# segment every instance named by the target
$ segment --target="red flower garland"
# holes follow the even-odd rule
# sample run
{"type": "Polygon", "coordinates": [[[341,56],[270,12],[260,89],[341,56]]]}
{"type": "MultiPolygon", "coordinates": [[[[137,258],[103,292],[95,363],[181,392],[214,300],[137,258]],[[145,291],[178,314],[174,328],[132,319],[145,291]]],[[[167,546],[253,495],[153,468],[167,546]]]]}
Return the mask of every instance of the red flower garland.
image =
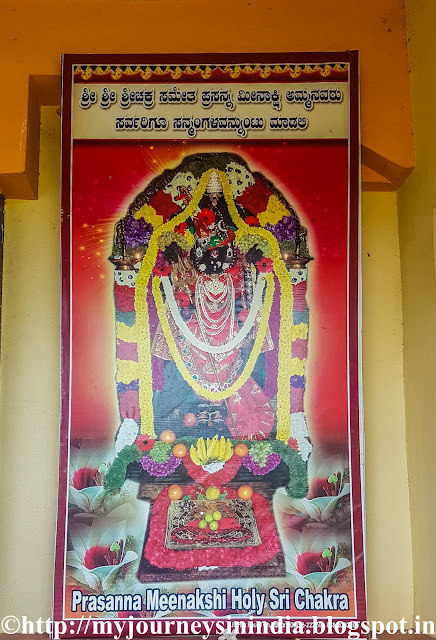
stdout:
{"type": "MultiPolygon", "coordinates": [[[[161,568],[175,568],[179,571],[204,566],[239,567],[243,566],[248,567],[269,561],[280,552],[281,548],[273,516],[269,508],[268,501],[258,493],[254,492],[251,498],[256,521],[262,543],[257,546],[248,545],[244,548],[212,548],[188,550],[174,550],[164,547],[165,540],[168,510],[171,501],[168,497],[167,490],[163,489],[153,505],[150,523],[150,533],[144,551],[145,558],[154,566],[161,568]]],[[[196,487],[184,487],[184,495],[189,495],[193,500],[196,496],[196,487]]],[[[236,489],[228,489],[227,497],[231,499],[238,498],[236,489]]]]}
{"type": "Polygon", "coordinates": [[[211,474],[204,470],[201,466],[195,464],[188,453],[183,459],[184,464],[188,475],[198,483],[206,487],[211,486],[219,486],[230,482],[235,476],[238,471],[241,464],[241,457],[234,455],[227,461],[221,470],[211,474]]]}
{"type": "Polygon", "coordinates": [[[264,184],[259,178],[256,178],[254,185],[247,187],[244,191],[242,195],[237,198],[237,202],[254,214],[260,213],[266,210],[269,198],[272,193],[271,189],[264,184]]]}
{"type": "Polygon", "coordinates": [[[119,311],[123,312],[127,312],[134,311],[135,288],[124,285],[115,284],[114,291],[116,307],[119,311]]]}
{"type": "Polygon", "coordinates": [[[164,223],[171,219],[175,215],[181,212],[181,207],[173,202],[171,195],[166,193],[162,190],[158,190],[152,197],[149,201],[148,205],[154,208],[158,215],[162,215],[164,223]]]}

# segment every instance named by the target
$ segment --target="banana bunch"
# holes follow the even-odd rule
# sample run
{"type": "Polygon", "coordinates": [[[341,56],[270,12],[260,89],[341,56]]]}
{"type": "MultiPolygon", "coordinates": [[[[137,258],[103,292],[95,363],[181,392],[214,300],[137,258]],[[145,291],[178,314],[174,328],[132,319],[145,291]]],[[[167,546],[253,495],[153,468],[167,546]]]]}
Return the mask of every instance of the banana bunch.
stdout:
{"type": "Polygon", "coordinates": [[[216,434],[212,439],[207,438],[206,443],[202,437],[197,441],[196,446],[191,445],[190,450],[190,456],[192,461],[199,466],[205,466],[215,461],[223,462],[227,461],[233,454],[233,447],[231,441],[222,436],[220,440],[216,434]]]}

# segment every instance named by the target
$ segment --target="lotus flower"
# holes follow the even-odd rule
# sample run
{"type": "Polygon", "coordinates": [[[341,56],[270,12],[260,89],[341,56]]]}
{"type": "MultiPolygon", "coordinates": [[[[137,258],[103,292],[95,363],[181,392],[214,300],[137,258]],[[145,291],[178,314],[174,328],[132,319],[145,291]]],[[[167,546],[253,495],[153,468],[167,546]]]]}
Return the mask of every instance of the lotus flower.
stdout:
{"type": "Polygon", "coordinates": [[[334,534],[324,534],[316,536],[312,534],[300,534],[296,533],[292,542],[288,540],[282,542],[285,555],[285,564],[287,573],[292,577],[296,587],[310,588],[312,592],[320,592],[343,576],[345,570],[351,567],[351,563],[343,554],[347,545],[334,534]]]}
{"type": "Polygon", "coordinates": [[[112,451],[93,450],[72,448],[70,462],[69,509],[70,516],[77,520],[87,523],[95,518],[111,514],[111,518],[121,520],[128,518],[136,513],[136,484],[125,483],[121,492],[111,495],[103,487],[106,474],[111,465],[112,451]]]}
{"type": "Polygon", "coordinates": [[[274,508],[282,528],[289,534],[291,529],[296,529],[301,531],[303,526],[315,526],[338,527],[348,523],[350,518],[349,502],[350,484],[344,481],[348,474],[344,464],[337,456],[326,461],[315,471],[315,475],[310,481],[309,493],[307,498],[299,499],[290,498],[284,489],[279,489],[276,493],[274,500],[274,508]]]}
{"type": "Polygon", "coordinates": [[[118,522],[107,528],[104,528],[104,522],[94,521],[91,527],[75,523],[69,527],[69,531],[73,550],[67,552],[67,565],[69,569],[69,575],[77,582],[98,593],[105,593],[109,591],[123,574],[129,564],[136,560],[139,556],[136,552],[127,549],[126,539],[125,522],[118,522]]]}
{"type": "Polygon", "coordinates": [[[68,496],[69,516],[86,523],[97,517],[106,516],[110,513],[114,517],[114,511],[118,510],[117,519],[122,520],[129,517],[129,511],[134,511],[133,506],[136,502],[136,497],[131,487],[125,485],[122,491],[114,495],[110,495],[103,486],[106,474],[111,464],[110,459],[114,452],[72,448],[70,463],[70,480],[68,496]]]}
{"type": "Polygon", "coordinates": [[[102,462],[102,455],[85,449],[78,449],[72,448],[71,453],[70,471],[69,502],[70,506],[75,507],[81,511],[87,513],[94,513],[103,512],[102,505],[105,495],[105,491],[103,486],[105,475],[109,467],[108,462],[102,462]]]}

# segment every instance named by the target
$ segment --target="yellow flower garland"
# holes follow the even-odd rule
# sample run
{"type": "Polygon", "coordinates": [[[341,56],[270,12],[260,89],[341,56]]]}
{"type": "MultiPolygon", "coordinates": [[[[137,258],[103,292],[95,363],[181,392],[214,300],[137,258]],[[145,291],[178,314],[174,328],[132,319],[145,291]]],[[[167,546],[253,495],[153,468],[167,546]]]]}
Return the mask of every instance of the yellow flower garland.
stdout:
{"type": "Polygon", "coordinates": [[[116,379],[117,383],[121,383],[128,384],[134,380],[138,379],[138,363],[134,361],[117,359],[116,364],[117,371],[116,372],[116,379]]]}
{"type": "Polygon", "coordinates": [[[300,376],[304,376],[306,361],[306,359],[300,359],[295,357],[291,359],[290,374],[291,376],[295,375],[300,376]]]}
{"type": "Polygon", "coordinates": [[[203,173],[192,199],[184,211],[158,228],[153,233],[136,282],[135,300],[136,322],[138,333],[139,402],[141,414],[141,430],[154,437],[154,424],[152,400],[153,396],[149,325],[147,302],[147,285],[155,263],[158,249],[158,238],[164,232],[171,231],[194,213],[205,191],[211,173],[215,172],[219,175],[223,188],[223,193],[233,220],[238,228],[239,236],[243,233],[253,233],[263,236],[271,244],[274,269],[279,281],[281,293],[280,304],[281,321],[280,325],[278,375],[277,412],[277,438],[286,442],[290,436],[290,389],[289,384],[291,372],[292,348],[291,336],[293,324],[292,312],[293,304],[292,286],[289,274],[281,258],[280,250],[276,240],[267,230],[257,227],[253,228],[246,224],[240,216],[234,203],[227,176],[224,172],[212,168],[203,173]]]}
{"type": "Polygon", "coordinates": [[[271,195],[268,200],[267,206],[266,210],[258,215],[259,223],[263,226],[268,223],[272,225],[276,224],[285,216],[289,213],[287,209],[280,201],[275,195],[271,195]]]}
{"type": "Polygon", "coordinates": [[[303,340],[307,339],[308,333],[308,325],[304,323],[301,323],[297,325],[293,325],[291,335],[291,340],[292,342],[296,340],[297,339],[303,339],[303,340]]]}
{"type": "Polygon", "coordinates": [[[163,224],[163,216],[158,214],[152,206],[145,204],[134,214],[134,218],[138,220],[141,218],[144,218],[144,220],[152,225],[154,230],[163,224]]]}
{"type": "Polygon", "coordinates": [[[116,337],[125,342],[137,342],[137,332],[136,325],[129,326],[124,323],[120,322],[116,322],[116,337]]]}

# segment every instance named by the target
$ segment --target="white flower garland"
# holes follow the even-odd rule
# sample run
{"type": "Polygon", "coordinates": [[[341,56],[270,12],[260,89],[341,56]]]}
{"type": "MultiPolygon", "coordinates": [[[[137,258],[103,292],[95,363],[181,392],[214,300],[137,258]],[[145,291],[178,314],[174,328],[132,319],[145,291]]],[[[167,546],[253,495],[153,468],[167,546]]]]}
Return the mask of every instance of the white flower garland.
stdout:
{"type": "Polygon", "coordinates": [[[167,276],[162,277],[161,280],[168,305],[175,323],[188,342],[195,347],[200,350],[207,353],[216,354],[228,353],[240,344],[248,334],[253,327],[256,318],[262,304],[263,292],[266,282],[265,274],[260,274],[257,280],[252,302],[248,316],[242,327],[231,341],[222,345],[210,345],[200,340],[192,333],[187,325],[182,318],[174,296],[171,284],[167,276]]]}
{"type": "Polygon", "coordinates": [[[300,268],[298,269],[289,269],[289,272],[292,284],[295,285],[307,280],[307,268],[300,268]]]}
{"type": "Polygon", "coordinates": [[[115,270],[115,281],[117,285],[123,286],[127,286],[131,288],[135,287],[139,271],[137,270],[132,270],[115,270]]]}
{"type": "Polygon", "coordinates": [[[231,191],[234,198],[236,198],[242,195],[246,188],[253,185],[255,181],[254,177],[248,169],[237,163],[231,162],[226,165],[225,172],[228,178],[231,191]]]}
{"type": "Polygon", "coordinates": [[[298,450],[303,460],[307,461],[312,450],[312,446],[308,439],[309,435],[307,428],[305,417],[303,412],[290,413],[290,437],[296,439],[298,446],[298,450]]]}

